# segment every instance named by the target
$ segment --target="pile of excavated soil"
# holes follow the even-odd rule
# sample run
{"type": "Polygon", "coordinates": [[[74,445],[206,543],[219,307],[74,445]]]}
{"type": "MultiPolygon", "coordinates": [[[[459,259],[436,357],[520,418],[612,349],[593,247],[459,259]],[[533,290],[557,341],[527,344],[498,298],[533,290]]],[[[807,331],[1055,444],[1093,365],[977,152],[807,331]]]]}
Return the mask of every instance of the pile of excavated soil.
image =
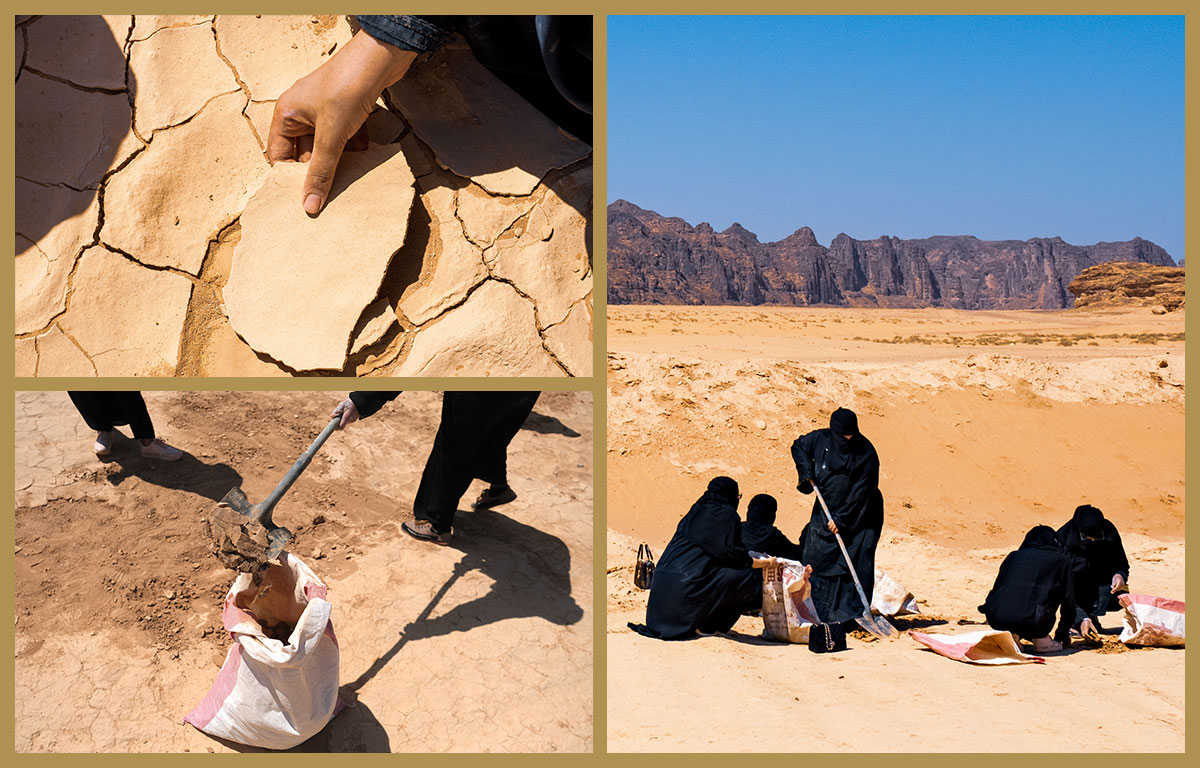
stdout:
{"type": "MultiPolygon", "coordinates": [[[[426,545],[401,534],[439,420],[439,394],[408,391],[377,414],[332,435],[275,510],[274,519],[298,534],[292,551],[327,584],[341,656],[342,695],[351,705],[299,751],[589,751],[592,733],[592,412],[589,394],[545,393],[512,444],[507,467],[519,499],[490,513],[460,512],[451,548],[426,545]]],[[[141,457],[133,440],[117,436],[111,455],[102,460],[91,454],[93,436],[62,392],[24,392],[16,394],[15,599],[16,750],[20,751],[232,751],[239,746],[213,741],[181,721],[209,688],[232,642],[221,621],[221,603],[237,575],[216,559],[203,527],[228,489],[241,486],[251,500],[263,499],[325,424],[343,394],[331,392],[146,392],[147,404],[158,434],[187,453],[179,463],[159,463],[141,457]]],[[[463,500],[464,511],[483,485],[478,482],[463,500]]],[[[268,621],[285,640],[289,626],[268,621]]]]}

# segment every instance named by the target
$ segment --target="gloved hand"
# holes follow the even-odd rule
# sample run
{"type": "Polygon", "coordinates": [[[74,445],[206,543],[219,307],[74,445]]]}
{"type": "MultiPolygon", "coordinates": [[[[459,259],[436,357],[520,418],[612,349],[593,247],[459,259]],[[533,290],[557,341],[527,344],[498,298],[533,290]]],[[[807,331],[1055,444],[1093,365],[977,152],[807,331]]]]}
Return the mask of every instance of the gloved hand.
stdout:
{"type": "Polygon", "coordinates": [[[813,492],[813,487],[811,479],[806,478],[797,484],[797,489],[800,493],[809,494],[813,492]]]}
{"type": "Polygon", "coordinates": [[[359,413],[356,405],[348,396],[337,405],[330,415],[330,419],[340,417],[340,421],[336,429],[341,430],[359,419],[359,413]]]}

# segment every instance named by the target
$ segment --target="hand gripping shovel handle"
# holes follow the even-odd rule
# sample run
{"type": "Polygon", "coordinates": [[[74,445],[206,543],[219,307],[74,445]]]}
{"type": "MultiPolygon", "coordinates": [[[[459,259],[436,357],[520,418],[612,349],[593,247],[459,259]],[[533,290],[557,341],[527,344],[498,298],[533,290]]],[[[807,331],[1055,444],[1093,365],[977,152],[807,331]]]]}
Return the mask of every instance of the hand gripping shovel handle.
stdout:
{"type": "Polygon", "coordinates": [[[308,466],[316,453],[336,428],[340,420],[340,416],[332,418],[325,428],[309,447],[298,459],[276,487],[260,506],[262,510],[261,516],[270,519],[271,512],[279,501],[308,466]]]}
{"type": "MultiPolygon", "coordinates": [[[[839,533],[833,533],[844,557],[860,598],[864,606],[865,613],[859,620],[860,625],[877,636],[888,638],[894,637],[897,633],[894,627],[881,617],[877,619],[872,615],[870,603],[866,596],[853,563],[839,533]]],[[[830,511],[816,483],[812,482],[813,488],[828,521],[833,522],[830,511]]]]}

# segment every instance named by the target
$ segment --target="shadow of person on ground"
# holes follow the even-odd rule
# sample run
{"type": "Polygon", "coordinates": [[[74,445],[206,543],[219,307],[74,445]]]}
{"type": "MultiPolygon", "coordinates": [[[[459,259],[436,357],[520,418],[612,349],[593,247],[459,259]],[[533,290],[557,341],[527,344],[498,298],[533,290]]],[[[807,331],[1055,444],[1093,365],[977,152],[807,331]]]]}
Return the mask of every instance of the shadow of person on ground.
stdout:
{"type": "MultiPolygon", "coordinates": [[[[72,47],[87,51],[90,71],[125,70],[124,39],[118,40],[102,16],[47,16],[17,17],[18,55],[16,81],[16,176],[46,187],[69,187],[78,192],[55,195],[53,206],[32,205],[24,195],[17,194],[15,229],[18,236],[18,255],[31,248],[59,224],[82,214],[95,199],[97,184],[113,162],[123,141],[132,131],[131,119],[123,124],[114,124],[110,116],[94,110],[111,99],[128,111],[125,89],[135,87],[135,77],[128,71],[122,91],[92,87],[88,84],[66,85],[62,72],[41,72],[33,66],[47,60],[46,51],[40,50],[33,56],[33,49],[49,45],[59,31],[70,39],[72,47]],[[72,155],[46,150],[67,145],[90,149],[78,156],[78,166],[64,167],[72,155]]],[[[51,260],[75,254],[49,253],[51,260]]]]}
{"type": "Polygon", "coordinates": [[[130,477],[136,477],[144,481],[161,487],[195,494],[218,502],[229,490],[242,484],[242,476],[229,465],[222,463],[207,464],[186,452],[178,462],[166,462],[141,456],[139,441],[125,437],[119,431],[113,429],[114,443],[110,455],[96,457],[110,467],[106,480],[113,486],[118,486],[130,477]],[[112,472],[111,464],[119,468],[112,472]]]}
{"type": "Polygon", "coordinates": [[[580,433],[567,426],[556,417],[537,413],[533,411],[520,428],[543,434],[559,434],[571,438],[581,437],[580,433]]]}
{"type": "Polygon", "coordinates": [[[357,679],[343,688],[355,692],[375,676],[408,642],[463,631],[508,619],[538,617],[554,624],[567,626],[582,620],[583,610],[571,595],[570,570],[570,551],[561,539],[492,510],[460,512],[456,519],[452,547],[465,553],[448,578],[423,611],[403,629],[395,645],[381,656],[357,679]],[[477,569],[494,581],[489,593],[431,619],[433,611],[459,577],[477,569]]]}

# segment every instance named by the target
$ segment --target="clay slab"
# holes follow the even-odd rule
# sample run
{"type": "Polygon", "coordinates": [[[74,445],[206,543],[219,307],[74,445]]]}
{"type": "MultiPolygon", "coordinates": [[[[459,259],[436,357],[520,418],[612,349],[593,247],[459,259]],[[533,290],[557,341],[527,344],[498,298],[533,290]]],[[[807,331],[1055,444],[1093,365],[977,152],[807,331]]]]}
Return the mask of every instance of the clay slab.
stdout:
{"type": "Polygon", "coordinates": [[[240,214],[252,192],[269,167],[241,112],[245,96],[236,93],[221,96],[208,104],[198,116],[183,125],[158,133],[145,152],[107,182],[105,197],[105,222],[101,233],[102,241],[133,256],[142,263],[176,268],[196,275],[202,265],[209,239],[240,214]]]}
{"type": "Polygon", "coordinates": [[[469,50],[446,46],[413,66],[405,77],[389,89],[391,98],[420,139],[432,148],[440,164],[459,175],[468,177],[492,194],[529,195],[549,170],[564,167],[589,156],[592,148],[563,131],[479,64],[469,50]]]}
{"type": "Polygon", "coordinates": [[[344,367],[352,335],[365,307],[375,299],[392,256],[403,244],[415,194],[414,179],[398,145],[373,146],[364,152],[343,153],[330,199],[319,216],[310,217],[302,211],[302,184],[308,165],[299,163],[276,163],[241,217],[241,239],[235,250],[230,278],[223,291],[225,306],[232,327],[251,347],[298,371],[340,369],[344,367]]]}

